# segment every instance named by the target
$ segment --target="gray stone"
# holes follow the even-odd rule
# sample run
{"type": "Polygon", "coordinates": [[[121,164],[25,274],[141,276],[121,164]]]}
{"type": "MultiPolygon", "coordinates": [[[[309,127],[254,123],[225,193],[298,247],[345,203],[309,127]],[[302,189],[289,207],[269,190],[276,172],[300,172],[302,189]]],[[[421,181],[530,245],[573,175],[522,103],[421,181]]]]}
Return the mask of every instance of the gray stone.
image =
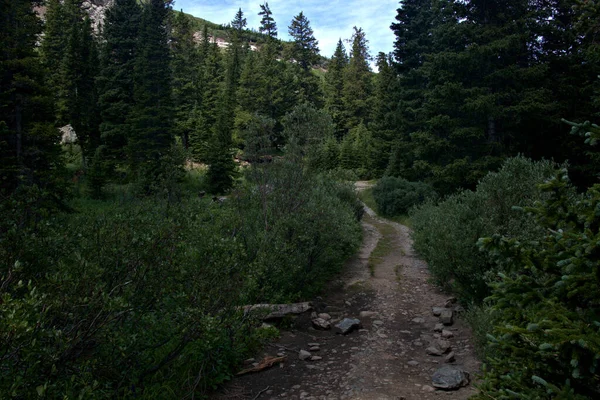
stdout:
{"type": "Polygon", "coordinates": [[[431,386],[427,385],[425,385],[421,387],[422,391],[429,392],[434,392],[435,390],[435,388],[431,386]]]}
{"type": "Polygon", "coordinates": [[[306,360],[310,358],[311,358],[311,353],[307,351],[303,350],[300,350],[299,355],[299,359],[302,360],[306,360]]]}
{"type": "Polygon", "coordinates": [[[465,371],[456,367],[447,365],[436,370],[432,376],[432,383],[435,388],[446,390],[453,390],[458,389],[469,384],[469,374],[465,371]]]}
{"type": "Polygon", "coordinates": [[[324,330],[332,329],[331,328],[331,323],[328,321],[321,318],[317,318],[312,320],[312,324],[315,329],[324,330]]]}
{"type": "Polygon", "coordinates": [[[426,353],[430,355],[437,356],[441,356],[445,353],[442,350],[435,346],[431,346],[426,349],[426,353]]]}
{"type": "Polygon", "coordinates": [[[447,352],[451,347],[451,345],[449,341],[442,339],[438,339],[434,341],[433,345],[439,348],[444,352],[447,352]]]}
{"type": "Polygon", "coordinates": [[[320,313],[319,315],[318,313],[318,318],[320,318],[326,321],[328,321],[332,319],[331,315],[327,313],[320,313]]]}
{"type": "Polygon", "coordinates": [[[420,317],[418,317],[413,319],[412,318],[412,322],[421,324],[425,322],[425,319],[420,317]]]}
{"type": "Polygon", "coordinates": [[[432,307],[432,312],[434,316],[438,316],[438,318],[441,314],[445,309],[446,308],[440,307],[432,307]]]}
{"type": "Polygon", "coordinates": [[[384,324],[384,322],[380,320],[375,320],[374,322],[373,320],[373,325],[375,325],[380,326],[384,324]]]}
{"type": "Polygon", "coordinates": [[[353,330],[361,328],[361,324],[360,320],[356,319],[348,318],[344,318],[342,321],[335,325],[338,331],[338,333],[345,335],[353,331],[353,330]]]}
{"type": "Polygon", "coordinates": [[[314,347],[310,347],[309,350],[309,351],[313,352],[318,351],[320,351],[320,347],[318,346],[312,346],[314,347]]]}
{"type": "Polygon", "coordinates": [[[454,352],[450,352],[445,358],[445,362],[447,363],[451,363],[455,361],[455,354],[454,352]]]}
{"type": "Polygon", "coordinates": [[[445,309],[441,314],[439,318],[441,323],[448,326],[453,324],[453,311],[449,309],[445,309]]]}
{"type": "Polygon", "coordinates": [[[322,360],[322,357],[318,356],[313,356],[309,359],[312,361],[317,361],[322,360]]]}
{"type": "Polygon", "coordinates": [[[434,330],[436,332],[442,332],[444,328],[444,324],[440,323],[439,323],[435,325],[434,330]]]}
{"type": "Polygon", "coordinates": [[[419,362],[415,360],[410,360],[412,361],[407,362],[407,364],[414,367],[414,366],[418,366],[419,364],[419,362]]]}
{"type": "Polygon", "coordinates": [[[376,312],[372,311],[361,311],[359,316],[361,317],[359,318],[376,318],[380,315],[376,312]]]}
{"type": "Polygon", "coordinates": [[[448,330],[442,330],[441,335],[442,337],[447,339],[450,338],[454,337],[454,333],[448,330]]]}

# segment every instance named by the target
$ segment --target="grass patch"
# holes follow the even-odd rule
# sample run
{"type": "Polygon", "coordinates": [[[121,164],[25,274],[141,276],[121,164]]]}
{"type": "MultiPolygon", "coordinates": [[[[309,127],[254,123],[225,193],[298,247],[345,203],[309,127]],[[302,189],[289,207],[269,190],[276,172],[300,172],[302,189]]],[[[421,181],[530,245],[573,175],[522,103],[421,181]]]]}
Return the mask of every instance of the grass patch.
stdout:
{"type": "Polygon", "coordinates": [[[374,276],[375,272],[375,268],[382,262],[384,258],[390,254],[394,249],[393,242],[393,238],[396,233],[394,227],[388,224],[382,223],[374,222],[374,224],[382,236],[377,243],[376,247],[371,253],[369,257],[368,266],[371,276],[374,276]]]}
{"type": "Polygon", "coordinates": [[[388,218],[386,217],[381,217],[378,209],[377,204],[373,195],[373,189],[372,187],[358,192],[358,196],[360,200],[377,214],[381,218],[385,218],[389,220],[406,226],[412,229],[412,224],[410,219],[408,215],[400,215],[388,218]]]}
{"type": "Polygon", "coordinates": [[[401,280],[401,272],[404,265],[400,264],[399,264],[395,266],[394,271],[396,276],[396,280],[399,281],[401,280]]]}

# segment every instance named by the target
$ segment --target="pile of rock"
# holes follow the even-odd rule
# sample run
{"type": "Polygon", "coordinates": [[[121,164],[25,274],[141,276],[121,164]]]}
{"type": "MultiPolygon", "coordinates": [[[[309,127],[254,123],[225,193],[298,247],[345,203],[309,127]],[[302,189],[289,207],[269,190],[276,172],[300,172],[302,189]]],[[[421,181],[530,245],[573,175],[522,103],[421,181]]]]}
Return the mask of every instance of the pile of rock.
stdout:
{"type": "MultiPolygon", "coordinates": [[[[445,307],[432,307],[432,314],[438,317],[439,321],[434,328],[434,338],[426,350],[427,354],[434,356],[445,356],[445,363],[454,363],[456,360],[456,356],[452,348],[450,341],[455,335],[448,327],[452,326],[454,322],[454,314],[458,306],[454,306],[456,299],[452,298],[446,301],[445,307]]],[[[444,390],[454,390],[469,384],[469,374],[465,371],[455,366],[445,365],[434,372],[432,379],[433,387],[444,390]]]]}

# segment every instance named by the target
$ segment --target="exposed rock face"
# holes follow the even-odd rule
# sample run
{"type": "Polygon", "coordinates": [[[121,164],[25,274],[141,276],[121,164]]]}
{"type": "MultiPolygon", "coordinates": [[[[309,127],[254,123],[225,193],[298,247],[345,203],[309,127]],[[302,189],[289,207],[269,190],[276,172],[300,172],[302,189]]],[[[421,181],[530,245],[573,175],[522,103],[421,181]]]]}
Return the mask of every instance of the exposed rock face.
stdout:
{"type": "Polygon", "coordinates": [[[100,28],[103,23],[106,10],[109,7],[114,3],[114,0],[85,0],[82,4],[82,8],[89,14],[91,19],[93,28],[98,33],[100,28]]]}
{"type": "MultiPolygon", "coordinates": [[[[82,3],[81,8],[87,12],[90,16],[93,28],[98,33],[100,28],[103,23],[105,15],[106,10],[113,4],[115,0],[84,0],[82,3]]],[[[38,14],[42,20],[45,20],[46,6],[41,6],[39,7],[35,7],[35,10],[38,14]]]]}

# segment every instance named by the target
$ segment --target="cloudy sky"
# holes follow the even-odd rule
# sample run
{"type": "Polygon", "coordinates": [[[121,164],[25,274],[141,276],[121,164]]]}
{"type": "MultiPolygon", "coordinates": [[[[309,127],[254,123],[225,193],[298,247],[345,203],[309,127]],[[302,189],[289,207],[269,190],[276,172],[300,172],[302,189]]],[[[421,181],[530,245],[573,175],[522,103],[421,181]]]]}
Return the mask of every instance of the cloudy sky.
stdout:
{"type": "MultiPolygon", "coordinates": [[[[283,39],[288,39],[287,29],[293,17],[302,11],[309,20],[320,48],[322,55],[329,57],[333,54],[338,39],[350,39],[353,26],[362,27],[369,41],[371,55],[376,56],[378,52],[382,51],[386,53],[391,52],[393,48],[394,37],[389,27],[394,20],[399,4],[399,0],[349,0],[345,1],[335,0],[270,0],[268,3],[278,27],[279,37],[283,39]]],[[[230,23],[238,9],[241,8],[248,23],[248,28],[258,29],[260,18],[258,14],[262,0],[175,0],[174,8],[219,24],[230,23]]]]}

